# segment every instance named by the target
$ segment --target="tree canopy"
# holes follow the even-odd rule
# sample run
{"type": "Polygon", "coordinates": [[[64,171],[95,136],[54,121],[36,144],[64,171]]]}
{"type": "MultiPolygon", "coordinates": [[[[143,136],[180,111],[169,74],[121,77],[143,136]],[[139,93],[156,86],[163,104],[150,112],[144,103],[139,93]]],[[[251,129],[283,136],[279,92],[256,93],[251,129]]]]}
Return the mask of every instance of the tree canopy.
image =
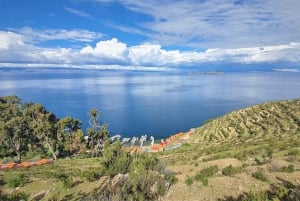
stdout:
{"type": "Polygon", "coordinates": [[[56,161],[58,156],[62,156],[67,154],[76,154],[75,152],[80,151],[79,149],[83,147],[79,144],[83,142],[82,122],[78,119],[75,119],[69,116],[61,119],[58,119],[55,114],[49,111],[42,105],[38,103],[22,103],[20,98],[14,95],[12,96],[0,97],[0,140],[1,146],[0,153],[0,157],[10,157],[17,156],[17,161],[21,162],[22,156],[26,156],[30,152],[35,152],[39,149],[41,156],[50,154],[56,161]],[[72,146],[76,147],[71,151],[72,146]]]}

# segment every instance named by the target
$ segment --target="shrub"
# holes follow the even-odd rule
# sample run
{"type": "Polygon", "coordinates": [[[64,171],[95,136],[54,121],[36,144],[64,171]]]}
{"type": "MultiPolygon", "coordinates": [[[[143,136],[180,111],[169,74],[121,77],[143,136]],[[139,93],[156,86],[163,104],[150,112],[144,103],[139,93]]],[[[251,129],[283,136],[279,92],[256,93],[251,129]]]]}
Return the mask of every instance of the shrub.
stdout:
{"type": "Polygon", "coordinates": [[[123,174],[127,172],[128,172],[130,164],[131,164],[132,160],[132,156],[122,150],[121,143],[119,142],[117,142],[104,149],[103,154],[102,160],[102,164],[105,169],[105,173],[110,176],[112,177],[120,173],[123,174]]]}
{"type": "Polygon", "coordinates": [[[218,171],[218,166],[216,165],[212,166],[211,166],[207,168],[205,168],[198,172],[196,176],[195,177],[195,178],[200,177],[200,178],[203,177],[210,177],[217,173],[218,171]]]}
{"type": "Polygon", "coordinates": [[[69,178],[64,178],[62,179],[63,185],[65,188],[72,188],[73,186],[73,181],[72,177],[67,177],[69,178]]]}
{"type": "Polygon", "coordinates": [[[215,166],[211,166],[207,168],[205,168],[198,172],[194,177],[195,180],[200,181],[201,181],[204,186],[207,186],[208,184],[208,178],[211,177],[218,172],[218,167],[216,164],[215,166]]]}
{"type": "Polygon", "coordinates": [[[267,192],[263,192],[263,191],[261,192],[250,192],[249,195],[248,193],[246,197],[241,200],[243,201],[265,201],[269,200],[268,197],[269,197],[267,192]]]}
{"type": "Polygon", "coordinates": [[[286,166],[284,166],[281,168],[280,169],[281,172],[286,172],[290,173],[294,172],[294,165],[290,164],[292,165],[286,166]]]}
{"type": "Polygon", "coordinates": [[[99,177],[99,176],[96,172],[90,171],[83,171],[80,176],[82,177],[80,178],[83,178],[87,181],[91,182],[96,181],[99,177]]]}
{"type": "Polygon", "coordinates": [[[19,174],[14,174],[10,175],[8,174],[5,179],[5,183],[10,187],[13,188],[21,186],[23,186],[27,183],[27,179],[24,174],[23,174],[17,173],[19,174]]]}
{"type": "Polygon", "coordinates": [[[193,184],[193,177],[187,177],[185,181],[185,183],[189,186],[193,184]]]}
{"type": "Polygon", "coordinates": [[[239,173],[242,172],[242,167],[234,167],[231,165],[230,165],[226,167],[222,170],[222,174],[226,176],[234,176],[234,175],[239,173]]]}
{"type": "Polygon", "coordinates": [[[0,193],[0,200],[11,201],[19,201],[24,200],[24,201],[28,199],[29,195],[25,194],[27,193],[21,192],[14,192],[10,194],[6,195],[8,194],[2,194],[1,190],[0,193]]]}
{"type": "Polygon", "coordinates": [[[204,177],[205,178],[201,178],[200,180],[204,186],[208,186],[208,178],[204,177]]]}
{"type": "Polygon", "coordinates": [[[267,182],[268,180],[266,176],[261,172],[254,172],[252,175],[253,177],[264,182],[267,182]]]}
{"type": "Polygon", "coordinates": [[[289,151],[287,155],[290,156],[299,156],[300,155],[300,151],[297,149],[293,149],[289,151]]]}

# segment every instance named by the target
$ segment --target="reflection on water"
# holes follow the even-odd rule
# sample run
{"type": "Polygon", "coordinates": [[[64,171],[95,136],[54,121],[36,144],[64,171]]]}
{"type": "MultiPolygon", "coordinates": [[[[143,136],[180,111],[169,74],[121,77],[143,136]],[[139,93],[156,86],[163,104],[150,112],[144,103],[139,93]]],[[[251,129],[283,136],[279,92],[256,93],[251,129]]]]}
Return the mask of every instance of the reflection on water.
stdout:
{"type": "Polygon", "coordinates": [[[23,102],[40,102],[60,117],[69,115],[81,119],[86,127],[88,118],[87,113],[90,108],[99,108],[102,113],[102,121],[108,123],[112,134],[119,133],[128,136],[146,134],[158,137],[164,137],[174,133],[187,130],[193,127],[199,126],[208,119],[222,115],[230,111],[254,104],[269,101],[296,98],[300,98],[300,73],[231,73],[219,75],[194,75],[170,73],[122,72],[87,71],[81,72],[53,72],[43,73],[11,71],[0,73],[0,96],[15,94],[22,98],[23,102]]]}

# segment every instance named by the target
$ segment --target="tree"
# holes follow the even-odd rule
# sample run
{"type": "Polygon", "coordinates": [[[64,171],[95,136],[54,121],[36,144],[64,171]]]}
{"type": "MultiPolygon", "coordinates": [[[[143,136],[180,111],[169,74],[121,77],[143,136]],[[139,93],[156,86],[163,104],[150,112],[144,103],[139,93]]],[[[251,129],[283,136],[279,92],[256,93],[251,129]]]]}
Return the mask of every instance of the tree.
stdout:
{"type": "Polygon", "coordinates": [[[17,155],[18,161],[21,162],[21,155],[25,154],[28,148],[27,146],[30,140],[30,134],[29,130],[28,123],[23,115],[22,110],[21,99],[16,96],[8,96],[6,97],[0,97],[0,128],[1,144],[7,148],[9,147],[13,152],[13,153],[17,155]]]}
{"type": "Polygon", "coordinates": [[[83,123],[79,120],[68,116],[61,119],[57,122],[57,132],[58,136],[57,136],[59,144],[64,147],[69,151],[69,156],[75,152],[79,151],[80,143],[82,142],[83,138],[83,134],[81,130],[82,124],[83,123]]]}
{"type": "Polygon", "coordinates": [[[56,124],[57,120],[55,115],[52,113],[46,110],[45,107],[40,104],[27,104],[24,110],[25,114],[30,118],[30,125],[29,123],[32,132],[38,140],[45,144],[45,145],[51,153],[55,161],[57,160],[56,145],[57,141],[56,124]]]}
{"type": "Polygon", "coordinates": [[[92,150],[92,158],[95,154],[96,156],[103,152],[104,146],[105,148],[105,144],[110,144],[109,139],[109,133],[107,124],[101,124],[99,118],[100,120],[100,111],[96,109],[91,109],[89,113],[90,119],[90,125],[91,127],[87,129],[88,137],[88,145],[92,150]]]}
{"type": "Polygon", "coordinates": [[[21,162],[21,155],[25,154],[28,149],[28,146],[27,146],[30,141],[30,135],[29,131],[28,122],[22,117],[15,117],[11,119],[10,119],[4,126],[2,131],[4,134],[3,138],[6,142],[9,148],[10,146],[16,154],[19,162],[21,162]]]}
{"type": "Polygon", "coordinates": [[[21,100],[19,97],[15,96],[7,96],[5,97],[0,97],[0,121],[2,121],[6,122],[10,120],[10,119],[14,117],[19,116],[21,115],[20,104],[21,104],[21,100]]]}

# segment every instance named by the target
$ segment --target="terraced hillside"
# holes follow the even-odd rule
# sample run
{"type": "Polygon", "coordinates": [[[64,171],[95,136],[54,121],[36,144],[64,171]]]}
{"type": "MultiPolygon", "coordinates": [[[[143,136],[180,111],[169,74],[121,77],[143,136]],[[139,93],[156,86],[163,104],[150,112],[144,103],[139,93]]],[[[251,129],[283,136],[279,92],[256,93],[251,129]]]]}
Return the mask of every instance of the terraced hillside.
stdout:
{"type": "Polygon", "coordinates": [[[267,103],[250,107],[240,110],[232,112],[224,116],[211,121],[199,128],[195,129],[195,134],[193,139],[195,142],[202,143],[220,142],[238,138],[242,139],[253,138],[259,138],[263,136],[274,135],[280,135],[296,133],[300,131],[300,99],[295,99],[295,100],[272,102],[267,103]]]}
{"type": "Polygon", "coordinates": [[[163,198],[164,201],[187,200],[209,200],[228,201],[257,200],[300,200],[300,99],[294,100],[273,102],[257,105],[240,110],[232,112],[219,118],[215,119],[196,129],[194,135],[179,148],[163,152],[158,154],[160,159],[167,165],[169,169],[175,173],[178,180],[168,195],[163,198]]]}

